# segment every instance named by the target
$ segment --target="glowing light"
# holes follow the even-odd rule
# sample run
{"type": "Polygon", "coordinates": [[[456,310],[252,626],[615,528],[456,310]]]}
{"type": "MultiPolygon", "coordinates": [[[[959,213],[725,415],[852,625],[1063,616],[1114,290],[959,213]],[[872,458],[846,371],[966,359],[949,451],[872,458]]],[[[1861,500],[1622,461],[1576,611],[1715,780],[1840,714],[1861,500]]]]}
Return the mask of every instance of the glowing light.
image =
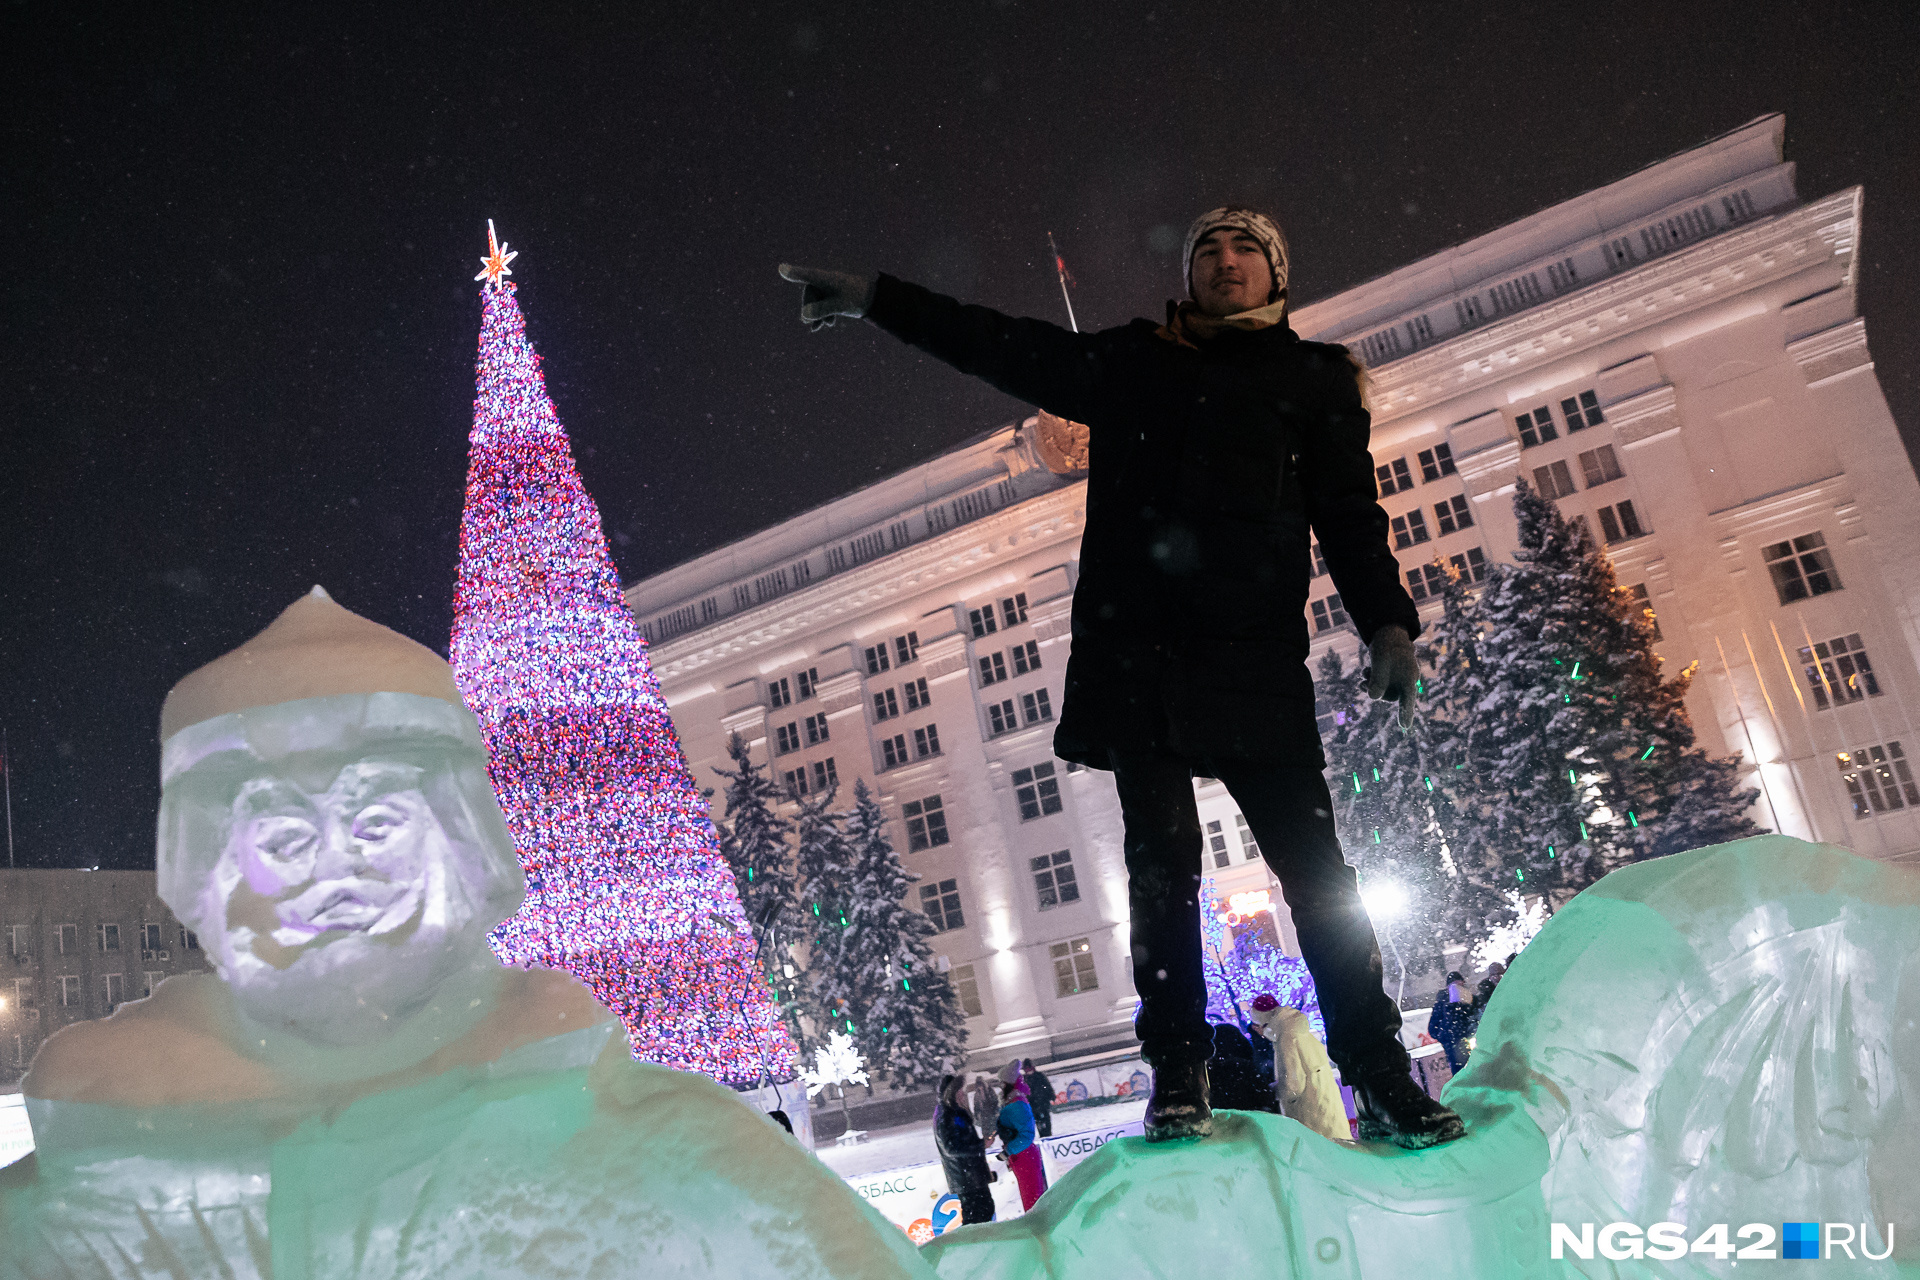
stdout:
{"type": "Polygon", "coordinates": [[[1255,890],[1234,893],[1227,898],[1226,910],[1218,915],[1219,921],[1231,928],[1249,920],[1258,913],[1272,911],[1271,891],[1267,890],[1255,890]]]}
{"type": "Polygon", "coordinates": [[[493,223],[489,218],[488,223],[489,254],[482,259],[482,271],[473,278],[476,282],[485,280],[489,286],[500,286],[504,277],[512,274],[509,264],[519,255],[517,251],[508,252],[508,245],[496,241],[493,223]]]}
{"type": "Polygon", "coordinates": [[[1374,880],[1361,887],[1360,896],[1369,916],[1376,921],[1388,921],[1401,917],[1408,905],[1408,896],[1405,888],[1398,883],[1390,880],[1374,880]]]}
{"type": "Polygon", "coordinates": [[[489,939],[502,962],[566,969],[624,1022],[635,1057],[740,1083],[791,1077],[797,1059],[757,965],[752,936],[701,791],[689,769],[633,618],[622,598],[596,507],[584,489],[525,326],[505,265],[515,256],[494,241],[490,225],[486,276],[451,655],[456,681],[483,729],[493,784],[527,876],[527,895],[518,913],[489,939]]]}
{"type": "Polygon", "coordinates": [[[1650,745],[1639,759],[1643,762],[1650,757],[1657,748],[1657,742],[1650,745]]]}

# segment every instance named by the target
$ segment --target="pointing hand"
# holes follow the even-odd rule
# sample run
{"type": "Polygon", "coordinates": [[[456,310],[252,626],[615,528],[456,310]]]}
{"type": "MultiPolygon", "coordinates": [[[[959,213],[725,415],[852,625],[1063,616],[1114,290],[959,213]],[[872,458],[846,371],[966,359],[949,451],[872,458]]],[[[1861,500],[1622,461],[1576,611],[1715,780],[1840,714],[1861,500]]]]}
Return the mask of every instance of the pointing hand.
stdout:
{"type": "Polygon", "coordinates": [[[1419,681],[1419,668],[1416,650],[1405,629],[1397,625],[1383,625],[1377,629],[1369,645],[1371,670],[1368,693],[1373,700],[1399,701],[1401,728],[1410,726],[1414,718],[1416,694],[1419,681]]]}
{"type": "Polygon", "coordinates": [[[860,319],[871,305],[877,281],[877,275],[849,273],[805,267],[782,263],[778,269],[782,278],[803,286],[801,319],[813,331],[831,325],[838,316],[860,319]]]}

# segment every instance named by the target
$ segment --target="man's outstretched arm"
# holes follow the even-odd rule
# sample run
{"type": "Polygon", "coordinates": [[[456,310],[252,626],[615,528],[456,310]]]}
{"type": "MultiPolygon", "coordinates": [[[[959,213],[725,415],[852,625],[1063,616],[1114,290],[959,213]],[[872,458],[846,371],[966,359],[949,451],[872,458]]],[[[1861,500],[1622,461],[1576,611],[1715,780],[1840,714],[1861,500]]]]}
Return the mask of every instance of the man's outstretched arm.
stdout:
{"type": "Polygon", "coordinates": [[[782,277],[803,285],[802,320],[817,329],[842,316],[867,319],[916,348],[1015,397],[1061,417],[1085,423],[1097,415],[1097,404],[1111,395],[1101,335],[1075,333],[1041,320],[1010,317],[986,307],[968,305],[885,274],[861,275],[782,264],[782,277]]]}

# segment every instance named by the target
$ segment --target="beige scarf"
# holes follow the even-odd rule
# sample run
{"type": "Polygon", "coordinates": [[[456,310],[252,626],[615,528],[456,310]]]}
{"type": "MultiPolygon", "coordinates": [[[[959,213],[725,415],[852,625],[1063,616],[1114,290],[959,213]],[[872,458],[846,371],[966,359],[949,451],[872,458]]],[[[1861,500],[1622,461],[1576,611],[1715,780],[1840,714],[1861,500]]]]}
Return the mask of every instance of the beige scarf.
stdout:
{"type": "Polygon", "coordinates": [[[1283,298],[1259,308],[1223,317],[1210,316],[1203,312],[1191,300],[1169,305],[1168,322],[1155,331],[1162,339],[1195,349],[1228,329],[1257,330],[1283,323],[1289,299],[1283,298]]]}

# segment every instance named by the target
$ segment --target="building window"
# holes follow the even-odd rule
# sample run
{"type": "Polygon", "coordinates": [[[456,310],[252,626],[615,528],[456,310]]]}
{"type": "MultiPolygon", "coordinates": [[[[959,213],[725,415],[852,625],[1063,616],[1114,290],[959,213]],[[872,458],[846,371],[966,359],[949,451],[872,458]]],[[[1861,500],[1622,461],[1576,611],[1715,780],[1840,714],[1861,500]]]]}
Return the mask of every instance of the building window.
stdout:
{"type": "Polygon", "coordinates": [[[898,664],[904,666],[918,659],[918,639],[917,631],[894,637],[893,643],[898,664]]]}
{"type": "Polygon", "coordinates": [[[1580,453],[1577,458],[1583,470],[1586,487],[1590,489],[1599,485],[1622,478],[1623,474],[1611,445],[1602,445],[1596,449],[1580,453]]]}
{"type": "Polygon", "coordinates": [[[936,794],[920,800],[906,802],[902,810],[908,834],[909,852],[918,851],[949,843],[949,838],[941,797],[936,794]]]}
{"type": "Polygon", "coordinates": [[[1424,482],[1433,482],[1444,476],[1456,474],[1456,468],[1451,452],[1450,445],[1443,443],[1430,450],[1422,451],[1417,455],[1424,482]]]}
{"type": "Polygon", "coordinates": [[[922,909],[935,926],[935,932],[946,932],[964,927],[964,921],[956,879],[946,879],[935,884],[924,886],[920,890],[922,909]]]}
{"type": "Polygon", "coordinates": [[[802,700],[810,699],[814,695],[818,682],[817,668],[810,668],[796,673],[795,678],[798,688],[798,697],[802,700]]]}
{"type": "Polygon", "coordinates": [[[889,769],[908,763],[908,758],[905,735],[904,734],[882,739],[883,768],[889,769]]]}
{"type": "Polygon", "coordinates": [[[800,741],[798,721],[776,727],[776,754],[785,754],[800,749],[800,741]]]}
{"type": "MultiPolygon", "coordinates": [[[[14,979],[13,1009],[22,1012],[37,1009],[37,985],[33,979],[14,979]]],[[[30,1020],[35,1015],[28,1014],[30,1020]]]]}
{"type": "Polygon", "coordinates": [[[1522,412],[1517,415],[1516,421],[1523,447],[1532,447],[1557,439],[1558,434],[1547,406],[1543,405],[1529,412],[1522,412]]]}
{"type": "Polygon", "coordinates": [[[79,949],[77,924],[61,924],[56,927],[57,954],[64,955],[77,954],[79,949]]]}
{"type": "Polygon", "coordinates": [[[1483,550],[1479,548],[1472,548],[1462,554],[1450,556],[1448,561],[1463,580],[1472,584],[1482,583],[1486,577],[1487,565],[1483,550]]]}
{"type": "Polygon", "coordinates": [[[1335,593],[1321,600],[1316,600],[1311,603],[1311,610],[1316,633],[1322,633],[1349,625],[1349,620],[1342,604],[1341,596],[1335,593]]]}
{"type": "Polygon", "coordinates": [[[978,665],[981,685],[984,687],[1007,679],[1008,673],[1004,653],[997,652],[978,658],[978,665]]]}
{"type": "Polygon", "coordinates": [[[1316,696],[1315,704],[1316,727],[1319,734],[1323,739],[1339,725],[1344,723],[1344,717],[1337,716],[1330,704],[1322,697],[1316,696]]]}
{"type": "Polygon", "coordinates": [[[1574,494],[1578,490],[1572,478],[1568,463],[1562,460],[1534,469],[1533,474],[1536,489],[1543,498],[1558,499],[1574,494]]]}
{"type": "Polygon", "coordinates": [[[1311,542],[1312,571],[1310,576],[1317,577],[1324,575],[1329,571],[1317,539],[1311,542]]]}
{"type": "Polygon", "coordinates": [[[1062,806],[1054,764],[1048,761],[1029,768],[1015,771],[1012,775],[1021,820],[1026,821],[1061,812],[1062,806]]]}
{"type": "Polygon", "coordinates": [[[807,717],[803,722],[807,743],[812,746],[829,740],[829,727],[827,715],[823,712],[807,717]]]}
{"type": "Polygon", "coordinates": [[[97,950],[103,953],[120,951],[120,928],[118,924],[96,924],[97,950]]]}
{"type": "Polygon", "coordinates": [[[1614,505],[1600,507],[1596,513],[1608,544],[1643,536],[1645,532],[1639,521],[1632,502],[1627,499],[1614,505]]]}
{"type": "Polygon", "coordinates": [[[768,702],[770,707],[778,708],[790,705],[793,700],[788,680],[784,677],[768,681],[767,688],[768,702]]]}
{"type": "Polygon", "coordinates": [[[1816,532],[1764,547],[1763,555],[1782,605],[1838,590],[1842,586],[1821,533],[1816,532]]]}
{"type": "Polygon", "coordinates": [[[1431,597],[1439,597],[1444,587],[1446,579],[1445,571],[1438,564],[1426,564],[1406,571],[1406,575],[1409,593],[1415,601],[1421,601],[1431,597]]]}
{"type": "Polygon", "coordinates": [[[7,928],[9,955],[13,957],[26,957],[29,953],[30,925],[12,925],[7,928]]]}
{"type": "Polygon", "coordinates": [[[1041,661],[1037,642],[1029,641],[1021,645],[1015,646],[1012,651],[1015,674],[1024,674],[1041,669],[1041,661]]]}
{"type": "Polygon", "coordinates": [[[791,798],[808,795],[811,789],[806,765],[801,763],[796,769],[783,772],[784,782],[791,798]]]}
{"type": "Polygon", "coordinates": [[[1215,868],[1223,868],[1230,865],[1231,857],[1222,822],[1216,820],[1205,823],[1205,835],[1208,853],[1215,868]]]}
{"type": "Polygon", "coordinates": [[[1861,701],[1868,696],[1879,696],[1881,692],[1858,633],[1854,633],[1798,649],[1799,655],[1818,710],[1825,711],[1835,702],[1846,703],[1861,701]]]}
{"type": "Polygon", "coordinates": [[[812,764],[815,789],[824,790],[831,786],[838,786],[838,781],[836,765],[833,757],[829,757],[821,761],[817,761],[812,764]]]}
{"type": "Polygon", "coordinates": [[[917,756],[923,758],[940,753],[940,745],[937,733],[937,726],[930,724],[922,728],[917,728],[913,731],[917,756]]]}
{"type": "Polygon", "coordinates": [[[181,949],[188,951],[200,950],[200,945],[196,933],[182,925],[179,930],[181,949]]]}
{"type": "Polygon", "coordinates": [[[155,923],[150,923],[142,925],[142,949],[148,952],[159,951],[164,945],[164,930],[162,925],[155,923]]]}
{"type": "Polygon", "coordinates": [[[112,973],[103,976],[103,991],[106,1015],[111,1015],[118,1005],[126,1000],[126,986],[124,974],[112,973]]]}
{"type": "Polygon", "coordinates": [[[1413,483],[1406,459],[1402,457],[1376,468],[1376,474],[1380,496],[1387,496],[1411,488],[1413,483]]]}
{"type": "Polygon", "coordinates": [[[158,971],[144,971],[142,975],[142,981],[139,998],[146,998],[151,996],[165,976],[164,972],[158,971]]]}
{"type": "Polygon", "coordinates": [[[908,711],[916,710],[930,705],[930,698],[926,678],[910,681],[905,685],[906,705],[908,711]]]}
{"type": "Polygon", "coordinates": [[[989,705],[990,735],[996,736],[1012,730],[1017,727],[1014,702],[1011,698],[998,703],[989,705]]]}
{"type": "Polygon", "coordinates": [[[1078,901],[1080,897],[1069,850],[1061,850],[1050,854],[1030,858],[1030,868],[1034,878],[1037,893],[1039,910],[1046,911],[1064,903],[1078,901]]]}
{"type": "Polygon", "coordinates": [[[60,1002],[62,1007],[77,1007],[81,1004],[82,996],[80,985],[81,981],[80,977],[76,975],[65,975],[60,978],[61,989],[60,1002]]]}
{"type": "Polygon", "coordinates": [[[866,647],[864,653],[868,674],[875,676],[891,669],[891,659],[885,642],[877,645],[866,647]]]}
{"type": "Polygon", "coordinates": [[[1459,495],[1435,505],[1436,518],[1440,534],[1444,535],[1472,527],[1474,523],[1469,501],[1464,495],[1459,495]]]}
{"type": "Polygon", "coordinates": [[[1579,393],[1577,397],[1563,399],[1560,403],[1562,414],[1566,421],[1569,432],[1576,431],[1605,422],[1598,404],[1596,390],[1587,390],[1579,393]]]}
{"type": "Polygon", "coordinates": [[[1920,808],[1920,795],[1900,743],[1896,741],[1837,754],[1838,765],[1853,803],[1856,820],[1908,807],[1920,808]]]}
{"type": "Polygon", "coordinates": [[[1099,988],[1089,939],[1084,937],[1050,945],[1049,956],[1054,963],[1057,996],[1064,997],[1099,988]]]}
{"type": "Polygon", "coordinates": [[[968,615],[972,634],[975,639],[997,632],[998,626],[993,607],[989,605],[981,608],[970,609],[968,615]]]}
{"type": "Polygon", "coordinates": [[[1003,598],[1000,603],[1004,624],[1009,627],[1026,622],[1028,618],[1028,608],[1027,597],[1023,592],[1011,597],[1003,598]]]}
{"type": "Polygon", "coordinates": [[[954,967],[951,972],[950,978],[964,1013],[968,1017],[982,1016],[984,1011],[980,998],[974,965],[968,964],[954,967]]]}
{"type": "Polygon", "coordinates": [[[889,689],[873,694],[874,717],[876,722],[896,717],[900,714],[898,700],[894,689],[889,689]]]}
{"type": "Polygon", "coordinates": [[[1416,509],[1402,516],[1397,516],[1392,519],[1392,528],[1396,549],[1406,549],[1429,540],[1429,535],[1423,512],[1416,509]]]}
{"type": "Polygon", "coordinates": [[[1641,606],[1640,611],[1652,628],[1653,638],[1656,642],[1661,641],[1663,637],[1655,611],[1651,605],[1647,586],[1643,583],[1634,585],[1628,588],[1633,600],[1641,606]]]}
{"type": "Polygon", "coordinates": [[[1238,838],[1243,851],[1243,860],[1252,861],[1261,858],[1260,850],[1244,814],[1236,813],[1235,818],[1238,838]]]}
{"type": "Polygon", "coordinates": [[[1030,725],[1051,720],[1050,694],[1043,688],[1022,695],[1021,700],[1026,723],[1030,725]]]}

